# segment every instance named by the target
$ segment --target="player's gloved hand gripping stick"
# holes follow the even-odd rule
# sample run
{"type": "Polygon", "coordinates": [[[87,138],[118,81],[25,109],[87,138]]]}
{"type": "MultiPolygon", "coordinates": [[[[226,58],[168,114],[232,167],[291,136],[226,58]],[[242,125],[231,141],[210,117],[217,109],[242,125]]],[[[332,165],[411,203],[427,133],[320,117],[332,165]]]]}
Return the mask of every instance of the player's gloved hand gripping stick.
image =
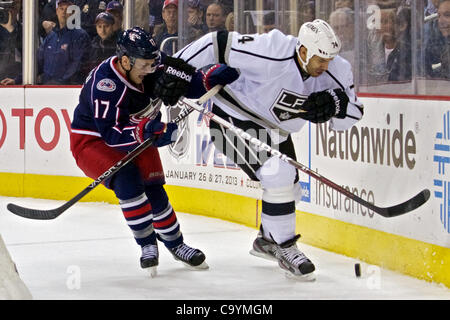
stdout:
{"type": "Polygon", "coordinates": [[[429,199],[430,195],[430,191],[426,188],[412,198],[400,204],[389,207],[379,207],[366,201],[358,196],[347,190],[343,187],[326,178],[302,164],[296,161],[265,143],[260,141],[243,130],[235,126],[211,112],[206,110],[200,105],[193,100],[182,98],[180,101],[189,107],[196,110],[217,123],[258,147],[258,148],[268,152],[273,156],[277,157],[312,177],[336,190],[352,200],[380,215],[387,218],[394,217],[407,213],[419,207],[429,199]]]}
{"type": "MultiPolygon", "coordinates": [[[[51,220],[56,218],[76,203],[87,194],[104,181],[112,176],[131,161],[134,159],[157,140],[159,136],[155,135],[142,142],[141,144],[106,171],[89,185],[74,197],[59,207],[54,209],[44,210],[34,209],[22,207],[11,203],[7,204],[7,209],[11,212],[19,216],[26,218],[38,220],[51,220]]],[[[191,104],[198,104],[199,107],[220,91],[222,87],[221,85],[217,85],[202,96],[197,100],[190,100],[191,104]]],[[[188,116],[194,109],[190,108],[180,114],[173,122],[174,123],[179,122],[188,116]]]]}

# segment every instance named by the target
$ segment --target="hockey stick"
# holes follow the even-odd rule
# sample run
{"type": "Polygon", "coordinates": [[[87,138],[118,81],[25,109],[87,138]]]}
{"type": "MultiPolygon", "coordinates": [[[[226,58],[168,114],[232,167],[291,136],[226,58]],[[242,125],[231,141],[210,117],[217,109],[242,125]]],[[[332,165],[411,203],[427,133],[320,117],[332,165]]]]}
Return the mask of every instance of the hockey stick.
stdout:
{"type": "MultiPolygon", "coordinates": [[[[43,210],[27,208],[10,203],[8,203],[7,208],[9,211],[19,216],[30,219],[41,220],[50,220],[55,219],[76,203],[100,184],[110,177],[117,173],[122,168],[153,144],[157,138],[157,136],[150,137],[132,151],[125,156],[101,175],[88,186],[71,199],[55,209],[43,210]]],[[[199,107],[208,100],[218,92],[219,92],[222,86],[219,85],[214,87],[192,104],[199,104],[199,107]]],[[[172,122],[178,123],[189,115],[194,109],[192,108],[188,108],[178,115],[178,117],[172,122]]]]}
{"type": "Polygon", "coordinates": [[[235,126],[211,112],[204,109],[191,100],[183,98],[181,102],[203,114],[205,116],[233,132],[238,136],[248,141],[260,149],[268,152],[273,156],[277,157],[312,177],[336,190],[352,200],[380,215],[387,218],[394,217],[404,214],[416,209],[426,202],[430,196],[430,191],[426,188],[412,198],[400,204],[388,207],[380,207],[368,202],[339,185],[321,175],[277,150],[272,148],[267,144],[252,136],[243,130],[235,126]]]}

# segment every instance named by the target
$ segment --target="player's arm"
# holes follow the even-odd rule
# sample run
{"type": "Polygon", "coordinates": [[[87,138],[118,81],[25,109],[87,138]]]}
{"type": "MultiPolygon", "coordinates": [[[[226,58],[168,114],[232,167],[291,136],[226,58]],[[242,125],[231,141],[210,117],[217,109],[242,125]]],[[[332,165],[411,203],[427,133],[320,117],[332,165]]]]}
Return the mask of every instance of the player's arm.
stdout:
{"type": "Polygon", "coordinates": [[[176,105],[179,99],[184,96],[189,97],[188,92],[192,83],[196,82],[192,80],[196,77],[196,68],[183,60],[183,59],[167,56],[163,53],[162,58],[162,62],[159,70],[152,75],[152,90],[151,95],[161,99],[165,105],[176,105]]]}
{"type": "Polygon", "coordinates": [[[322,123],[330,120],[330,128],[336,130],[345,130],[349,128],[362,118],[363,114],[363,105],[358,99],[355,92],[353,82],[353,77],[350,66],[346,63],[340,63],[338,72],[332,68],[332,70],[326,71],[336,85],[336,88],[328,89],[310,94],[299,111],[298,116],[303,119],[315,123],[322,123]]]}
{"type": "Polygon", "coordinates": [[[274,30],[268,34],[260,34],[245,35],[235,32],[221,31],[210,33],[188,45],[175,54],[175,56],[184,60],[197,68],[201,68],[208,65],[223,64],[242,72],[245,72],[246,78],[261,81],[273,79],[273,73],[280,74],[280,69],[284,66],[283,62],[292,59],[294,53],[291,43],[287,37],[278,30],[274,30]]]}
{"type": "Polygon", "coordinates": [[[175,54],[174,57],[182,60],[198,70],[192,75],[192,80],[186,93],[185,96],[189,98],[198,98],[215,86],[219,84],[224,86],[233,82],[239,77],[239,73],[237,69],[225,63],[225,58],[227,50],[227,45],[231,43],[231,33],[224,31],[221,31],[208,34],[190,44],[175,54]]]}
{"type": "MultiPolygon", "coordinates": [[[[272,81],[274,77],[279,75],[287,65],[283,62],[291,60],[294,54],[291,40],[279,31],[275,30],[269,34],[257,35],[243,35],[236,32],[220,31],[211,33],[190,44],[178,52],[176,56],[183,59],[187,62],[198,68],[200,72],[194,77],[193,88],[209,90],[217,84],[224,85],[233,83],[244,72],[247,79],[258,81],[272,81]]],[[[196,91],[197,97],[205,92],[196,91]]]]}
{"type": "Polygon", "coordinates": [[[198,70],[193,66],[182,59],[168,56],[163,56],[162,63],[162,69],[153,75],[154,84],[152,90],[153,95],[159,98],[167,105],[175,105],[181,97],[194,98],[198,98],[203,95],[213,87],[218,84],[225,85],[234,82],[239,76],[238,71],[223,64],[214,64],[208,65],[198,70]]]}
{"type": "Polygon", "coordinates": [[[354,85],[352,84],[347,86],[344,91],[348,98],[348,102],[345,115],[345,117],[343,113],[341,117],[333,117],[330,122],[330,128],[337,131],[341,131],[346,130],[351,127],[357,122],[362,119],[364,112],[364,106],[359,100],[355,92],[354,85]]]}
{"type": "Polygon", "coordinates": [[[132,150],[145,140],[154,135],[159,137],[153,145],[157,147],[162,147],[174,141],[172,137],[176,137],[176,133],[172,135],[177,129],[177,125],[173,123],[166,124],[161,122],[161,113],[159,112],[154,119],[148,118],[137,118],[131,116],[127,108],[121,108],[120,102],[115,95],[103,94],[96,94],[93,103],[93,112],[96,126],[102,137],[108,146],[127,152],[132,150]]]}
{"type": "Polygon", "coordinates": [[[173,55],[174,58],[179,58],[192,65],[196,68],[200,68],[206,65],[220,63],[219,59],[216,57],[215,53],[216,33],[209,33],[195,41],[189,44],[173,55]]]}
{"type": "Polygon", "coordinates": [[[93,91],[91,105],[91,110],[97,129],[105,143],[110,146],[125,151],[129,151],[135,148],[138,144],[134,134],[136,126],[136,123],[131,123],[130,115],[127,109],[120,107],[121,99],[120,99],[127,89],[126,87],[118,88],[113,92],[108,92],[97,89],[102,86],[99,84],[93,91]]]}
{"type": "Polygon", "coordinates": [[[261,81],[274,79],[271,74],[274,72],[279,73],[284,61],[291,59],[293,55],[292,49],[281,32],[273,32],[269,35],[242,35],[236,32],[218,31],[206,35],[190,44],[175,54],[174,59],[177,64],[173,67],[169,65],[172,75],[166,69],[164,75],[160,80],[162,84],[155,90],[171,105],[180,97],[171,100],[164,91],[170,93],[169,89],[178,85],[173,81],[175,70],[182,74],[190,68],[184,68],[186,64],[197,68],[197,72],[192,73],[188,90],[184,95],[189,98],[197,98],[218,84],[223,85],[231,84],[239,78],[240,70],[245,70],[247,78],[261,81]],[[276,66],[272,63],[268,68],[268,61],[277,61],[276,66]]]}

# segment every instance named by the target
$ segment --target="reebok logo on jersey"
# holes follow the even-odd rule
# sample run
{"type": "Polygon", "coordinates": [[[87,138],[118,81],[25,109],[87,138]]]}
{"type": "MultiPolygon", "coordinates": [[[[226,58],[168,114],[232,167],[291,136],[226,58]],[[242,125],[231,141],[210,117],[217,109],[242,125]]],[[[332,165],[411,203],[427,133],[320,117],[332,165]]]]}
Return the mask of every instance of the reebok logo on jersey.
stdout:
{"type": "Polygon", "coordinates": [[[192,78],[192,76],[187,74],[183,71],[178,70],[170,66],[167,67],[166,73],[174,76],[183,80],[186,80],[187,82],[191,82],[192,78]]]}

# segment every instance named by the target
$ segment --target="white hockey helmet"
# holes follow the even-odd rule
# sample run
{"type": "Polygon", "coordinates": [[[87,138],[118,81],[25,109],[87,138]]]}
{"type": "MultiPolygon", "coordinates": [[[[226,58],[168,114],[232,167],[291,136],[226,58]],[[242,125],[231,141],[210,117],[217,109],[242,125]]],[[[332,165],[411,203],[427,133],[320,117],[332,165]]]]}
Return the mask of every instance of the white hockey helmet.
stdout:
{"type": "Polygon", "coordinates": [[[341,48],[341,43],[334,31],[328,23],[321,19],[317,19],[311,22],[307,22],[302,25],[299,31],[297,43],[297,52],[304,69],[314,55],[327,59],[334,58],[339,52],[341,48]],[[302,45],[307,49],[307,56],[306,61],[303,61],[300,56],[299,50],[302,45]]]}

